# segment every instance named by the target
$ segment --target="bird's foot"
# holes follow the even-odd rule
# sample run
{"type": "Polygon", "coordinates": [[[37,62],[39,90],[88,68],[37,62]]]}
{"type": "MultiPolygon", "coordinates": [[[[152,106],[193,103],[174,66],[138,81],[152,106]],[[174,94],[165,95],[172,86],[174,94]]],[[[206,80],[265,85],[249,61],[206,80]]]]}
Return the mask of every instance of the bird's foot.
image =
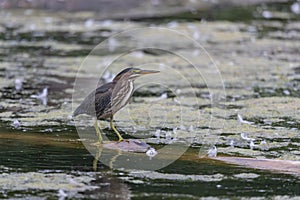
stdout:
{"type": "Polygon", "coordinates": [[[103,144],[103,141],[102,140],[100,141],[95,142],[100,145],[101,144],[103,144]]]}
{"type": "Polygon", "coordinates": [[[103,145],[103,142],[99,141],[96,142],[91,144],[94,146],[95,146],[99,147],[103,145]]]}

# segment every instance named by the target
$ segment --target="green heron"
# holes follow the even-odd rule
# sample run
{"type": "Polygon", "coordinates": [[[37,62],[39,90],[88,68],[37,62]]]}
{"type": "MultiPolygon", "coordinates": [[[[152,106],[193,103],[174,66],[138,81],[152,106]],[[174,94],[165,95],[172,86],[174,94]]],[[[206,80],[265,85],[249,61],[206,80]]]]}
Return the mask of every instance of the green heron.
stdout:
{"type": "Polygon", "coordinates": [[[99,142],[102,142],[102,138],[100,130],[98,126],[97,120],[110,119],[110,127],[117,135],[120,141],[124,140],[120,134],[113,124],[113,115],[117,112],[127,104],[134,91],[134,80],[142,75],[156,73],[160,71],[150,70],[144,70],[137,68],[126,68],[118,74],[115,77],[112,81],[101,86],[92,91],[76,109],[73,114],[73,118],[74,117],[81,114],[86,114],[92,116],[96,116],[96,119],[94,125],[99,142]]]}

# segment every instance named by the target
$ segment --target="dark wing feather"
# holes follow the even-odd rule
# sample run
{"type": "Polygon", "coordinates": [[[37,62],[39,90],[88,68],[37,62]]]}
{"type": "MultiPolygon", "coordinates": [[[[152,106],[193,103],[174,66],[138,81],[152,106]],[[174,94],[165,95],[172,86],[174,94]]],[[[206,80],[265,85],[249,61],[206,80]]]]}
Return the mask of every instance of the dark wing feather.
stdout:
{"type": "Polygon", "coordinates": [[[73,114],[73,116],[76,116],[80,114],[86,114],[92,116],[97,116],[97,119],[104,119],[110,117],[111,112],[110,114],[111,97],[112,91],[115,84],[115,83],[111,82],[103,85],[90,93],[84,100],[76,109],[73,114]]]}

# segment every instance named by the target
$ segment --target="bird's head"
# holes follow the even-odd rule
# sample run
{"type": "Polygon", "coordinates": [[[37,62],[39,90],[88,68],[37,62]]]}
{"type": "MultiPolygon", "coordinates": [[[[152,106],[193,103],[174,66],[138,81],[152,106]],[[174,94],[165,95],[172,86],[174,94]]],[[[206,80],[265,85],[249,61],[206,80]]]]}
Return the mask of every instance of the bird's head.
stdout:
{"type": "Polygon", "coordinates": [[[144,70],[137,68],[127,68],[123,70],[118,74],[116,76],[113,80],[113,81],[124,80],[133,80],[143,75],[155,73],[157,73],[160,71],[152,70],[144,70]]]}

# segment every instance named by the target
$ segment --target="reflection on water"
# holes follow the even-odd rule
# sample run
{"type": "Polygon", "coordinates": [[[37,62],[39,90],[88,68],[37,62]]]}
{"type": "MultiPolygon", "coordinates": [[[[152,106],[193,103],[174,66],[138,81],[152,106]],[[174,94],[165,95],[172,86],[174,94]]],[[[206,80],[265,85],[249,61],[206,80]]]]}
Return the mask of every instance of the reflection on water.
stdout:
{"type": "MultiPolygon", "coordinates": [[[[0,10],[0,97],[0,198],[29,199],[35,198],[86,199],[197,199],[201,197],[222,198],[269,198],[280,199],[300,196],[300,180],[298,172],[287,170],[292,162],[283,162],[287,160],[299,161],[299,120],[300,91],[299,76],[299,2],[289,1],[282,3],[266,4],[248,7],[221,7],[216,11],[183,13],[175,17],[153,18],[141,21],[129,21],[99,20],[94,13],[54,13],[30,10],[0,10]],[[114,70],[118,71],[121,67],[151,63],[165,63],[161,67],[169,66],[184,74],[188,74],[192,81],[193,92],[169,71],[166,83],[177,87],[176,94],[170,93],[164,88],[150,87],[146,90],[138,89],[134,96],[134,103],[129,105],[136,124],[128,126],[128,113],[119,114],[116,119],[119,128],[126,132],[125,138],[147,138],[147,142],[159,152],[151,159],[145,154],[129,153],[90,146],[88,150],[79,140],[72,119],[68,116],[72,113],[71,98],[75,77],[88,82],[94,74],[84,73],[77,74],[78,67],[86,55],[99,43],[113,34],[129,28],[139,28],[149,26],[167,27],[173,30],[185,33],[205,46],[218,65],[224,79],[227,94],[225,103],[217,108],[212,107],[209,101],[209,92],[204,82],[198,84],[200,78],[191,72],[191,66],[179,62],[164,51],[148,50],[140,50],[132,53],[115,62],[114,70]],[[201,111],[200,126],[195,126],[194,123],[178,126],[175,113],[179,111],[176,103],[184,101],[178,98],[177,93],[183,95],[188,112],[184,112],[182,117],[190,121],[193,111],[201,111]],[[163,154],[160,149],[171,141],[186,140],[193,140],[192,147],[177,160],[172,158],[173,153],[178,150],[176,146],[163,154]],[[204,157],[199,158],[199,148],[207,150],[203,135],[207,132],[211,133],[220,157],[208,159],[204,157]],[[252,158],[282,159],[281,169],[272,167],[272,163],[266,168],[264,159],[257,159],[257,164],[253,167],[253,159],[232,159],[229,165],[219,160],[225,159],[228,163],[231,158],[220,156],[238,156],[252,158]],[[151,107],[155,126],[147,127],[144,121],[146,102],[155,102],[162,101],[151,107]],[[150,171],[155,163],[171,164],[155,171],[150,171]],[[160,120],[165,113],[170,118],[161,125],[160,120]],[[216,113],[216,117],[208,127],[211,113],[216,113]],[[195,132],[200,137],[195,139],[190,135],[195,132]],[[166,108],[170,108],[170,112],[161,113],[166,108]],[[219,126],[225,120],[224,128],[219,126]],[[236,119],[238,114],[244,118],[236,119]],[[193,104],[196,98],[199,104],[193,104]],[[227,112],[225,116],[220,113],[227,112]]],[[[142,35],[135,35],[143,39],[143,43],[148,44],[152,42],[165,44],[177,53],[192,55],[205,71],[206,60],[200,52],[190,46],[178,49],[178,38],[161,38],[148,34],[146,38],[142,35]]],[[[96,74],[101,67],[106,67],[113,55],[100,49],[95,58],[97,64],[91,66],[96,74]]],[[[109,40],[110,51],[121,52],[133,43],[127,38],[123,38],[119,41],[109,40]]],[[[95,139],[89,119],[82,117],[77,128],[85,131],[88,138],[95,139]]],[[[108,125],[103,125],[105,134],[109,138],[113,138],[108,125]]],[[[112,71],[102,77],[109,80],[112,76],[112,71]]]]}
{"type": "MultiPolygon", "coordinates": [[[[138,199],[149,197],[162,198],[188,199],[202,197],[220,197],[230,195],[241,197],[246,196],[250,197],[270,195],[274,196],[287,195],[299,195],[300,178],[296,176],[252,169],[247,169],[225,164],[216,160],[203,158],[199,160],[198,149],[190,149],[181,158],[170,165],[157,171],[150,171],[131,169],[114,169],[118,162],[128,162],[128,154],[132,157],[132,153],[106,149],[97,148],[97,157],[95,158],[74,138],[65,136],[57,137],[57,136],[26,133],[10,133],[6,136],[3,136],[0,141],[0,170],[2,174],[0,179],[1,197],[16,197],[20,194],[33,197],[34,196],[54,197],[66,195],[71,198],[82,198],[97,199],[101,198],[118,199],[125,199],[131,197],[138,199]],[[110,156],[111,161],[103,161],[110,166],[102,164],[101,157],[106,159],[110,156]],[[55,187],[50,185],[55,183],[55,187]]],[[[154,148],[160,149],[159,145],[154,148]]],[[[137,157],[142,155],[137,153],[137,157]]]]}

